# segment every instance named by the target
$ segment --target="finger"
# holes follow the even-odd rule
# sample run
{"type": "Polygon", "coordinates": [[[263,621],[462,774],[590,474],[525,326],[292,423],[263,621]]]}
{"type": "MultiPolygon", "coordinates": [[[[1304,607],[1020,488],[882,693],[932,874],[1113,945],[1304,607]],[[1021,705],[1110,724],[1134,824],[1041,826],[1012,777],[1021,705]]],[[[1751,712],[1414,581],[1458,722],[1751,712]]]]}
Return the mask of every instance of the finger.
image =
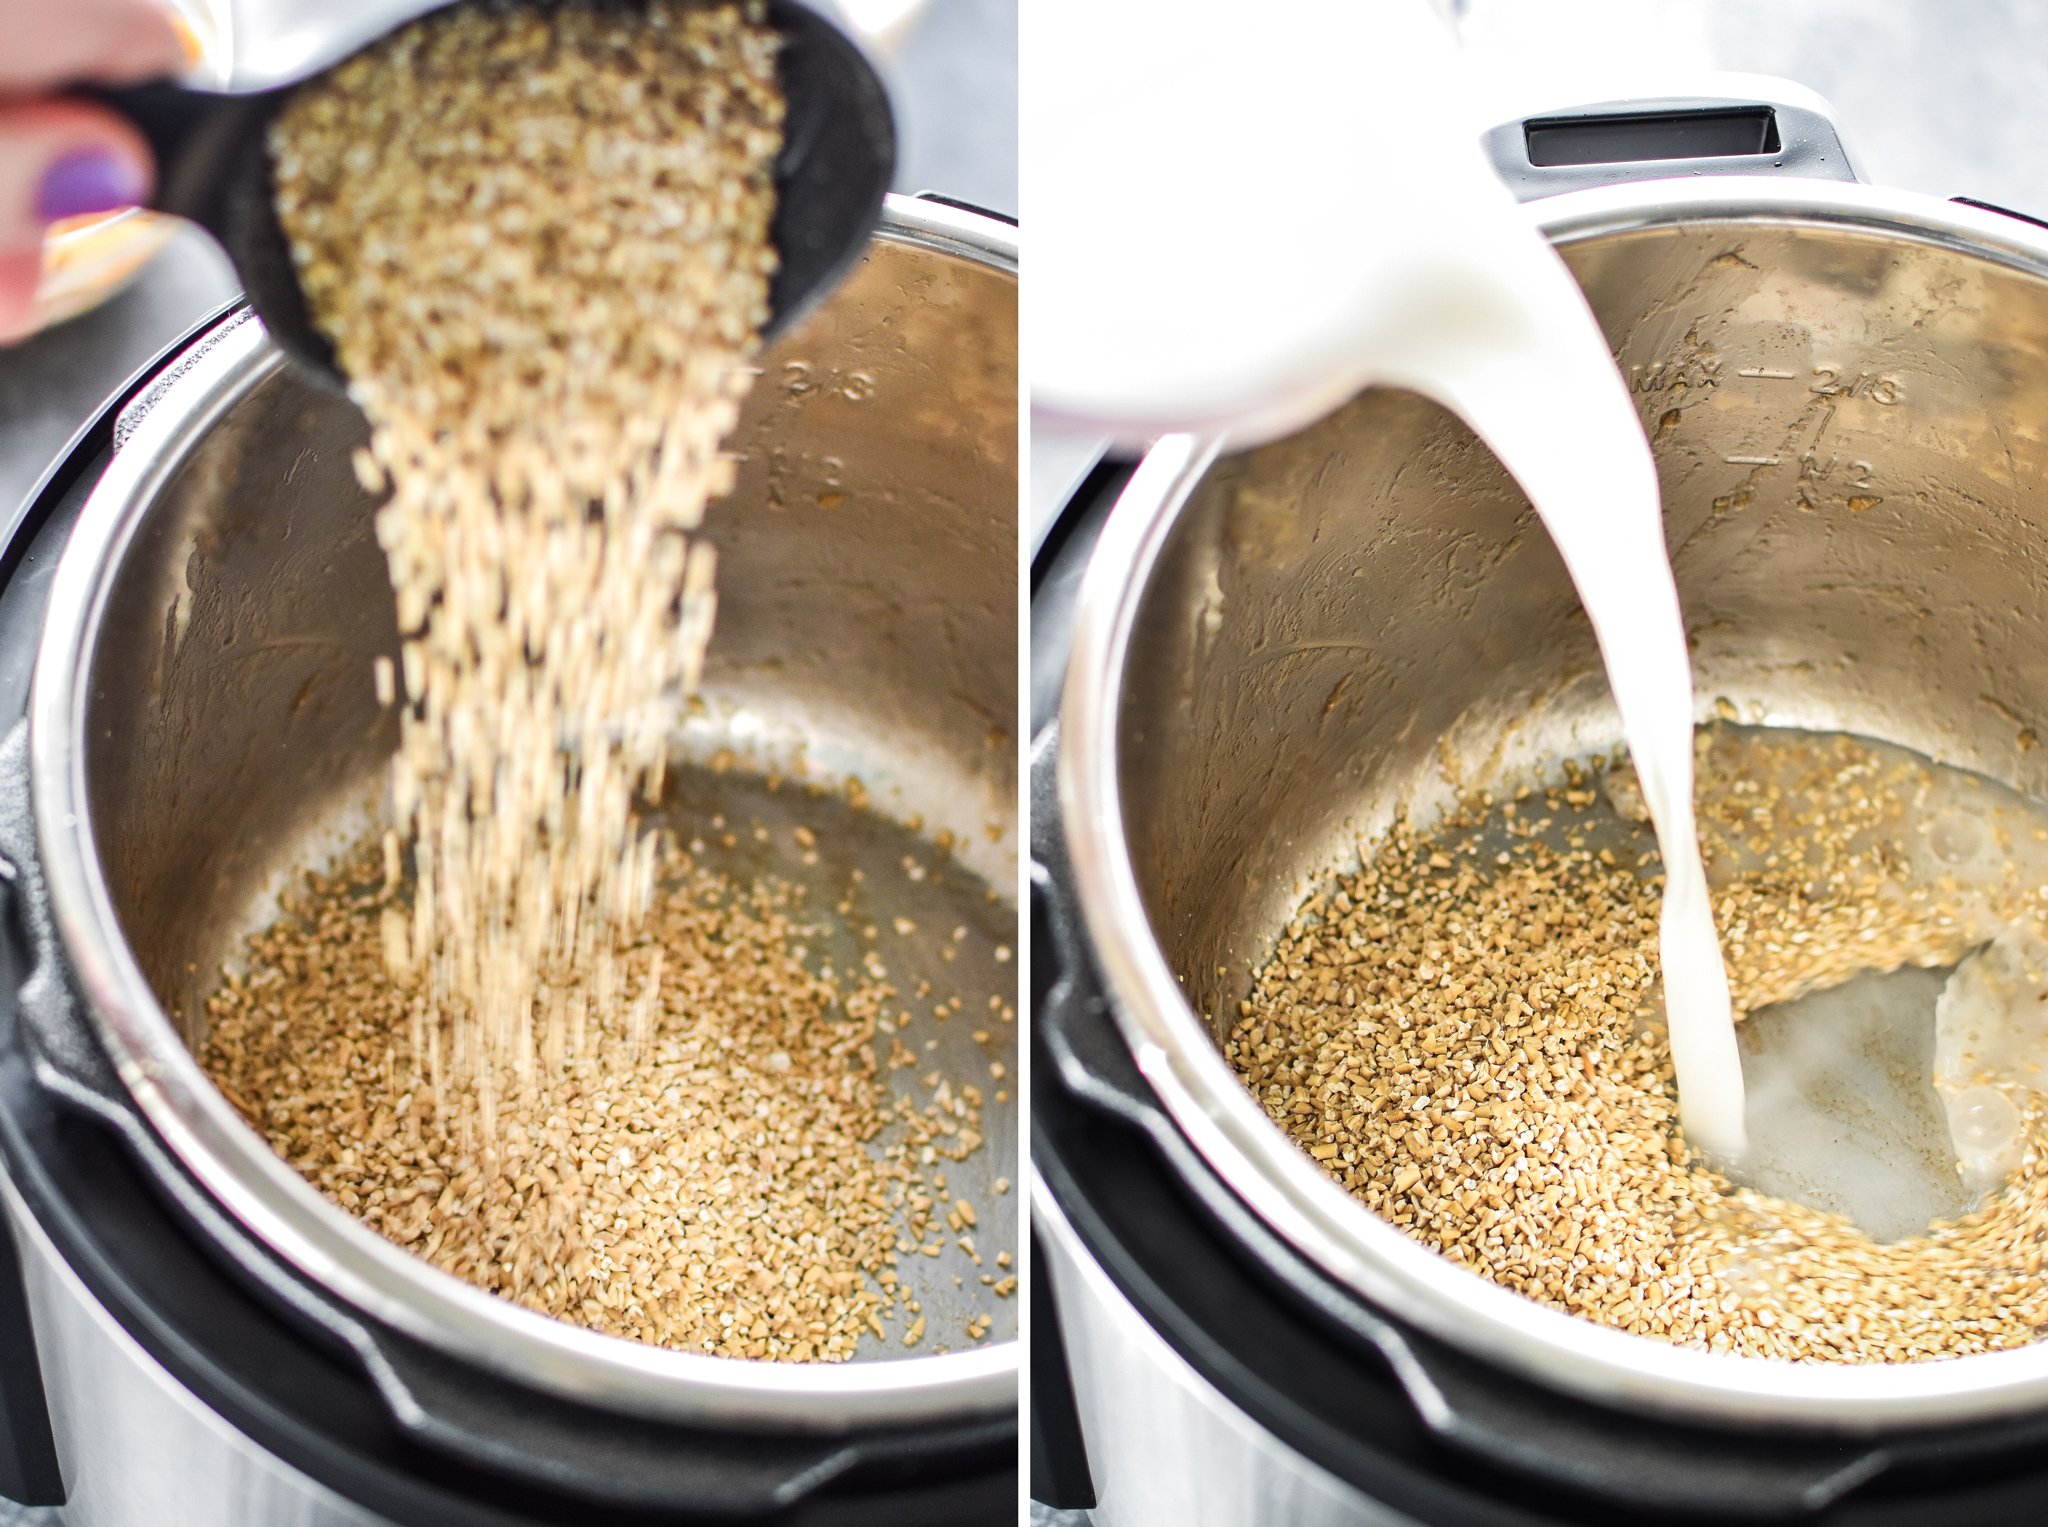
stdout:
{"type": "Polygon", "coordinates": [[[38,287],[41,267],[41,251],[15,253],[0,251],[0,345],[10,344],[23,337],[30,331],[29,316],[38,287]]]}
{"type": "Polygon", "coordinates": [[[62,4],[16,4],[8,0],[4,47],[0,47],[0,96],[46,93],[73,81],[120,83],[181,71],[189,61],[183,37],[165,6],[156,0],[67,0],[62,4]]]}
{"type": "Polygon", "coordinates": [[[0,337],[17,337],[22,330],[34,295],[44,232],[52,222],[143,202],[150,192],[153,175],[148,149],[133,127],[111,113],[78,102],[44,101],[0,105],[0,337]]]}

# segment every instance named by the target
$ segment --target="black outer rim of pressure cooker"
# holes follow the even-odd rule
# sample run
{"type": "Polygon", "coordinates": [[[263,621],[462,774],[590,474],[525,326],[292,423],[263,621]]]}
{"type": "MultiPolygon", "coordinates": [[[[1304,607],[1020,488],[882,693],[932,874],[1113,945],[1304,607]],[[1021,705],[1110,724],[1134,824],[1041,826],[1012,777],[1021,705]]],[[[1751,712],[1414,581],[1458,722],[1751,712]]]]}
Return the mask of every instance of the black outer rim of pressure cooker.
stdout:
{"type": "MultiPolygon", "coordinates": [[[[213,1244],[118,1132],[54,1095],[37,1075],[21,1021],[18,969],[0,988],[0,1158],[36,1223],[89,1293],[169,1375],[257,1447],[343,1497],[398,1523],[432,1527],[531,1527],[543,1523],[588,1523],[597,1497],[608,1522],[646,1527],[749,1521],[824,1527],[902,1527],[1006,1519],[1014,1509],[1017,1473],[1015,1419],[853,1434],[829,1444],[705,1426],[629,1422],[521,1389],[515,1405],[533,1419],[515,1446],[554,1452],[559,1469],[525,1467],[521,1476],[468,1461],[405,1433],[377,1387],[334,1339],[251,1281],[245,1255],[213,1244]],[[724,1490],[726,1510],[711,1514],[687,1502],[690,1466],[775,1464],[778,1449],[847,1454],[822,1485],[745,1501],[724,1490]],[[619,1506],[620,1497],[668,1504],[619,1506]]],[[[112,396],[24,503],[0,552],[0,732],[22,719],[50,568],[111,450],[115,417],[158,371],[233,308],[233,304],[188,331],[112,396]]],[[[444,1425],[476,1419],[502,1426],[506,1407],[465,1403],[465,1394],[498,1394],[509,1387],[420,1350],[409,1361],[410,1378],[443,1372],[435,1409],[444,1425]]],[[[84,1022],[74,1020],[76,1042],[96,1043],[84,1022]]],[[[403,1341],[380,1332],[380,1350],[403,1341]]]]}
{"type": "MultiPolygon", "coordinates": [[[[1053,747],[1042,729],[1032,747],[1033,924],[1033,1167],[1086,1253],[1160,1340],[1268,1434],[1370,1498],[1421,1523],[1474,1527],[1635,1527],[1651,1513],[1630,1491],[1679,1496],[1653,1511],[1659,1521],[1813,1521],[1832,1527],[1987,1527],[2036,1518],[2048,1493],[2048,1417],[1839,1441],[1839,1478],[1827,1480],[1828,1442],[1697,1426],[1599,1407],[1478,1363],[1364,1305],[1279,1237],[1218,1177],[1181,1132],[1130,1059],[1075,916],[1058,833],[1053,747]],[[1397,1378],[1388,1353],[1416,1357],[1478,1402],[1463,1436],[1431,1429],[1397,1378]],[[1669,1474],[1691,1454],[1706,1458],[1698,1497],[1721,1496],[1720,1513],[1684,1508],[1685,1484],[1669,1474]],[[1772,1479],[1794,1487],[1773,1495],[1772,1479]]],[[[1033,590],[1070,587],[1074,579],[1052,562],[1087,558],[1104,509],[1099,495],[1122,489],[1113,474],[1080,491],[1062,516],[1079,516],[1081,534],[1048,535],[1033,590]]],[[[1064,651],[1069,632],[1038,628],[1071,620],[1071,604],[1042,610],[1033,600],[1033,650],[1064,651]]]]}

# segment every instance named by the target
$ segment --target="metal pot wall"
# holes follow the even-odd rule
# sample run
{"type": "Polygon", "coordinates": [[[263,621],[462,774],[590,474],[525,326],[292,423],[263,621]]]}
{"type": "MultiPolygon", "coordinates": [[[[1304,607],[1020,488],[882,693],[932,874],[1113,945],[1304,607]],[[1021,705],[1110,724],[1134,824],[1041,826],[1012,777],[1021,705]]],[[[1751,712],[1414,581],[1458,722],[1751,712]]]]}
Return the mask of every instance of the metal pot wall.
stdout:
{"type": "MultiPolygon", "coordinates": [[[[1437,1258],[1349,1198],[1267,1119],[1221,1058],[1213,1016],[1235,1011],[1237,976],[1271,944],[1306,876],[1341,861],[1398,809],[1425,810],[1450,790],[1437,751],[1445,742],[1469,785],[1620,741],[1595,649],[1565,572],[1524,500],[1466,429],[1416,397],[1376,390],[1298,436],[1237,456],[1184,437],[1160,442],[1111,513],[1083,587],[1061,714],[1057,779],[1072,883],[1124,1043],[1182,1135],[1245,1206],[1343,1287],[1451,1347],[1600,1403],[1732,1426],[1868,1430],[2009,1416],[2048,1404],[2048,1347],[1883,1369],[1777,1364],[1679,1350],[1548,1311],[1437,1258]]],[[[1722,179],[1576,192],[1532,208],[1581,281],[1633,383],[1656,445],[1702,707],[1728,699],[1747,719],[1883,737],[2040,795],[2048,773],[2037,739],[2048,710],[2048,568],[2037,552],[2044,526],[2043,357],[2048,354],[2048,235],[2009,217],[1855,186],[1722,179]]]]}
{"type": "MultiPolygon", "coordinates": [[[[392,596],[349,456],[364,434],[354,410],[293,376],[255,323],[223,326],[123,416],[118,451],[88,503],[56,577],[33,695],[29,753],[39,853],[60,951],[121,1090],[165,1155],[155,1169],[177,1193],[196,1189],[255,1249],[362,1321],[484,1375],[627,1417],[825,1433],[1015,1415],[1015,1304],[931,1275],[932,1322],[986,1300],[998,1339],[944,1355],[908,1355],[894,1342],[844,1366],[753,1363],[671,1352],[594,1334],[495,1300],[381,1240],[302,1182],[205,1080],[172,1013],[196,1013],[210,977],[285,880],[361,826],[380,794],[396,723],[374,700],[370,663],[396,646],[392,596]]],[[[1015,708],[1015,240],[1006,225],[942,206],[894,198],[867,260],[818,313],[771,349],[734,445],[745,461],[736,493],[713,510],[706,533],[719,544],[721,613],[703,694],[677,733],[684,758],[734,751],[744,767],[833,786],[858,776],[879,812],[954,835],[954,861],[1000,891],[1010,928],[1018,848],[1015,760],[1007,729],[1015,708]]],[[[988,1185],[1018,1174],[1013,1110],[989,1099],[985,1145],[952,1173],[981,1206],[984,1243],[1016,1245],[1016,1205],[988,1185]]],[[[946,1027],[934,1063],[951,1074],[983,1075],[991,1057],[960,1024],[946,1027]]]]}

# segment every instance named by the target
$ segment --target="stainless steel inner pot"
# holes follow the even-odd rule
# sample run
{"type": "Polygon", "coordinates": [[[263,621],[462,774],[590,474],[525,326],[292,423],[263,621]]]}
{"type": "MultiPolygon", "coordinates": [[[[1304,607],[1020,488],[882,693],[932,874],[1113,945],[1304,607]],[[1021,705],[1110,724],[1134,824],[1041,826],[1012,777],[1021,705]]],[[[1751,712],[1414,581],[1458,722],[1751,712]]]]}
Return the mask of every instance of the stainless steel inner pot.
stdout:
{"type": "MultiPolygon", "coordinates": [[[[278,1254],[367,1314],[504,1376],[638,1414],[826,1430],[998,1413],[1016,1405],[1016,1302],[997,1299],[958,1256],[907,1259],[932,1332],[920,1353],[872,1340],[844,1366],[755,1363],[658,1350],[556,1322],[488,1296],[386,1242],[323,1199],[241,1121],[196,1066],[174,1014],[193,1014],[241,937],[264,921],[279,888],[369,824],[396,739],[395,715],[375,703],[372,660],[397,648],[393,597],[349,455],[366,434],[356,410],[300,382],[253,320],[218,333],[151,395],[94,493],[60,565],[34,685],[30,747],[39,840],[57,927],[97,1027],[143,1114],[204,1186],[278,1254]],[[973,1348],[959,1328],[974,1309],[993,1316],[996,1340],[973,1348]]],[[[712,511],[705,531],[718,545],[720,613],[701,699],[678,729],[679,758],[737,754],[741,769],[693,776],[682,810],[724,810],[739,824],[805,809],[799,784],[862,781],[877,812],[957,840],[943,875],[970,906],[987,965],[961,985],[1016,1002],[1015,971],[994,950],[1016,942],[1016,248],[1007,226],[944,207],[893,198],[867,259],[821,310],[771,349],[733,446],[744,462],[737,491],[712,511]]],[[[937,1069],[985,1088],[986,1144],[948,1176],[978,1206],[984,1255],[1018,1248],[1016,1201],[992,1183],[1019,1177],[1014,1105],[997,1101],[990,1063],[1015,1064],[1015,1028],[982,1013],[923,1028],[937,1069]]],[[[895,879],[907,836],[876,829],[825,864],[842,874],[885,851],[895,879]]],[[[870,869],[875,911],[896,894],[870,869]]],[[[951,923],[927,934],[934,961],[951,923]]]]}
{"type": "MultiPolygon", "coordinates": [[[[1475,785],[1621,741],[1593,641],[1559,559],[1520,493],[1462,425],[1413,395],[1374,390],[1298,436],[1234,456],[1181,437],[1157,445],[1114,510],[1088,573],[1063,704],[1059,764],[1065,831],[1086,924],[1129,1044],[1181,1127],[1245,1200],[1343,1284],[1441,1338],[1542,1381],[1611,1402],[1722,1422],[1860,1429],[1976,1418],[2048,1404],[2048,1345],[1939,1363],[1873,1368],[1771,1363],[1681,1350],[1544,1309],[1428,1252],[1349,1197],[1269,1122],[1223,1061],[1209,1016],[1234,1013],[1248,963],[1269,949],[1308,875],[1345,860],[1401,806],[1424,813],[1447,795],[1446,764],[1475,785]]],[[[1715,180],[1641,185],[1565,196],[1529,209],[1565,253],[1632,382],[1659,457],[1669,538],[1691,634],[1702,717],[1723,697],[1749,720],[1883,737],[2042,796],[2048,782],[2048,561],[2039,550],[2048,521],[2048,234],[2015,220],[1926,199],[1809,182],[1715,180]]]]}

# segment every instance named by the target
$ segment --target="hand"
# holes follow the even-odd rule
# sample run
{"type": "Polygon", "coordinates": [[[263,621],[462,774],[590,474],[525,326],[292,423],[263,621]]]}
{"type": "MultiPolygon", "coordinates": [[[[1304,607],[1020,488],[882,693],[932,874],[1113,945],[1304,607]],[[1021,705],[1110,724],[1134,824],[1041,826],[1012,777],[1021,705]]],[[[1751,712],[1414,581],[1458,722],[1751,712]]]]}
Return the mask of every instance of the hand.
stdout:
{"type": "Polygon", "coordinates": [[[0,0],[0,182],[0,344],[24,337],[38,282],[45,228],[57,220],[134,205],[148,197],[154,174],[147,148],[135,131],[112,113],[60,96],[64,86],[79,82],[124,83],[177,72],[189,62],[178,30],[158,0],[0,0]]]}

